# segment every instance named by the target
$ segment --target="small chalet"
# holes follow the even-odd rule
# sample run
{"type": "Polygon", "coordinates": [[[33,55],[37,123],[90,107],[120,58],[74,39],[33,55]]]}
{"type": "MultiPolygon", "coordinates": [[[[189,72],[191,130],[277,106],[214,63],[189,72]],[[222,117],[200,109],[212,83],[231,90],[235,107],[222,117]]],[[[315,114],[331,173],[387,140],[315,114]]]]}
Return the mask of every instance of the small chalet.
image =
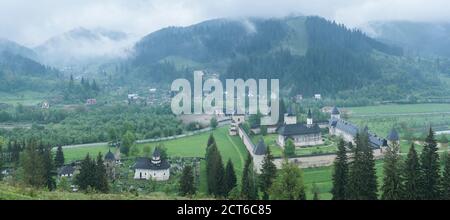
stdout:
{"type": "Polygon", "coordinates": [[[170,175],[170,165],[167,160],[161,159],[161,155],[160,151],[157,147],[154,151],[151,159],[145,157],[137,158],[134,166],[135,170],[134,179],[144,179],[149,180],[149,179],[157,181],[164,181],[169,179],[170,175]]]}
{"type": "Polygon", "coordinates": [[[72,165],[66,165],[64,166],[59,169],[58,176],[61,177],[67,177],[71,178],[74,175],[75,169],[72,165]]]}
{"type": "Polygon", "coordinates": [[[97,100],[95,99],[87,99],[86,102],[87,105],[93,105],[97,104],[97,100]]]}

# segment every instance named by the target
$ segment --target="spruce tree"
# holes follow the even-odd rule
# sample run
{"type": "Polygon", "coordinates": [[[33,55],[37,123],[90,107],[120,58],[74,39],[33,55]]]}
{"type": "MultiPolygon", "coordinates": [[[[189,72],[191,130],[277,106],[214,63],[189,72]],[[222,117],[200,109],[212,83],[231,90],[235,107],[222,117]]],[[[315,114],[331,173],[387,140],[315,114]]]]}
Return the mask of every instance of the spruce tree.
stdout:
{"type": "Polygon", "coordinates": [[[381,188],[382,192],[381,199],[386,200],[398,200],[403,199],[403,189],[404,191],[403,183],[401,175],[401,158],[399,154],[398,155],[399,148],[398,144],[395,143],[387,148],[384,159],[384,171],[383,184],[381,188]]]}
{"type": "Polygon", "coordinates": [[[372,150],[369,146],[368,139],[368,135],[365,131],[357,134],[355,138],[356,145],[353,151],[353,160],[350,166],[349,175],[349,185],[348,198],[354,200],[377,200],[377,180],[376,176],[375,163],[372,150]]]}
{"type": "Polygon", "coordinates": [[[423,184],[421,184],[422,188],[421,192],[423,192],[422,199],[431,200],[439,199],[441,195],[440,184],[440,171],[439,156],[437,152],[437,145],[432,128],[430,127],[428,135],[425,140],[425,145],[422,152],[420,156],[422,175],[423,173],[423,184]]]}
{"type": "Polygon", "coordinates": [[[58,146],[55,156],[55,165],[56,167],[60,167],[64,165],[65,160],[63,150],[61,146],[58,146]]]}
{"type": "Polygon", "coordinates": [[[274,161],[274,157],[271,153],[270,147],[269,149],[268,147],[264,158],[262,162],[261,175],[260,173],[259,180],[259,185],[261,190],[263,194],[263,199],[268,201],[269,197],[269,190],[272,185],[275,178],[276,178],[276,174],[277,170],[276,165],[272,162],[274,161]]]}
{"type": "Polygon", "coordinates": [[[236,175],[234,169],[233,163],[232,163],[231,159],[229,159],[226,165],[225,172],[224,181],[225,191],[225,195],[228,195],[231,190],[237,185],[237,180],[236,175]]]}
{"type": "Polygon", "coordinates": [[[254,200],[258,199],[258,195],[257,190],[255,175],[253,165],[253,160],[251,155],[249,154],[246,159],[243,171],[242,181],[241,188],[241,195],[242,199],[247,200],[254,200]]]}
{"type": "Polygon", "coordinates": [[[45,184],[48,189],[52,190],[56,189],[56,182],[54,177],[56,176],[56,170],[53,162],[53,158],[51,152],[51,147],[45,147],[41,144],[40,148],[40,152],[43,162],[44,172],[44,176],[46,184],[45,184]]]}
{"type": "Polygon", "coordinates": [[[207,154],[207,162],[206,160],[207,165],[206,169],[207,173],[208,193],[217,196],[225,196],[224,184],[223,183],[224,177],[224,173],[225,173],[221,156],[216,144],[214,143],[206,149],[208,150],[207,154]]]}
{"type": "Polygon", "coordinates": [[[180,184],[180,195],[185,196],[194,195],[196,191],[192,166],[188,165],[183,168],[183,169],[179,184],[180,184]]]}
{"type": "Polygon", "coordinates": [[[333,174],[332,179],[333,184],[331,192],[333,196],[332,199],[335,200],[343,200],[347,199],[347,195],[348,171],[348,161],[344,140],[340,138],[338,145],[338,150],[335,161],[334,162],[334,170],[333,174]]]}
{"type": "Polygon", "coordinates": [[[26,146],[23,155],[20,160],[20,164],[23,170],[23,180],[25,184],[38,188],[46,185],[45,170],[43,159],[38,150],[37,142],[34,140],[30,140],[26,146]]]}
{"type": "Polygon", "coordinates": [[[444,172],[442,182],[443,193],[442,198],[445,200],[450,200],[450,155],[447,154],[447,156],[445,162],[444,172]]]}
{"type": "Polygon", "coordinates": [[[270,198],[277,200],[306,200],[305,187],[303,181],[303,175],[301,169],[297,165],[290,163],[286,160],[283,164],[281,169],[277,172],[277,176],[272,185],[270,192],[270,198]]]}
{"type": "Polygon", "coordinates": [[[412,143],[407,156],[404,166],[403,176],[404,182],[404,189],[402,198],[408,200],[417,200],[421,198],[420,186],[421,184],[421,170],[419,160],[417,153],[415,149],[414,143],[412,143]]]}
{"type": "Polygon", "coordinates": [[[84,191],[88,189],[89,187],[93,187],[95,183],[95,164],[92,160],[89,154],[87,154],[84,160],[81,162],[79,174],[76,177],[75,181],[79,188],[79,189],[84,191]]]}
{"type": "Polygon", "coordinates": [[[109,191],[108,179],[105,165],[104,164],[103,157],[101,153],[99,153],[97,157],[97,160],[94,168],[95,176],[93,187],[97,190],[101,192],[106,193],[109,191]]]}

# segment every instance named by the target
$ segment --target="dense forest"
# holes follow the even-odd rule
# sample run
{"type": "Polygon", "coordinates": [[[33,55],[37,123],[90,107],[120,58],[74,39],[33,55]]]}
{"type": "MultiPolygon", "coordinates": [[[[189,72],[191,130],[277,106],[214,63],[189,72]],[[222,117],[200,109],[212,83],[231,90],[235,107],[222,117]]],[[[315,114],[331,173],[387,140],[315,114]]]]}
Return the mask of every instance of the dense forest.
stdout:
{"type": "Polygon", "coordinates": [[[396,100],[412,94],[427,96],[437,95],[446,86],[435,78],[447,68],[444,58],[439,65],[435,64],[430,67],[429,62],[436,63],[435,60],[421,60],[403,56],[402,48],[380,42],[369,37],[359,30],[347,28],[343,25],[318,17],[288,17],[281,19],[264,19],[230,20],[222,19],[212,20],[186,27],[169,27],[148,35],[135,45],[133,58],[121,65],[135,78],[142,79],[146,82],[168,82],[179,77],[190,78],[193,70],[204,69],[219,73],[221,78],[279,78],[284,93],[291,95],[300,94],[311,96],[317,92],[335,99],[357,99],[364,97],[373,100],[396,100]],[[386,90],[379,90],[385,86],[386,90]]]}
{"type": "Polygon", "coordinates": [[[0,122],[32,122],[31,128],[0,129],[0,136],[4,137],[10,140],[23,140],[33,138],[38,138],[53,146],[72,144],[115,141],[120,140],[127,131],[131,132],[139,139],[156,138],[180,134],[186,129],[178,119],[172,115],[169,106],[141,108],[137,106],[108,106],[88,108],[84,107],[80,107],[74,110],[50,110],[33,107],[26,107],[19,105],[12,111],[0,111],[0,122]]]}

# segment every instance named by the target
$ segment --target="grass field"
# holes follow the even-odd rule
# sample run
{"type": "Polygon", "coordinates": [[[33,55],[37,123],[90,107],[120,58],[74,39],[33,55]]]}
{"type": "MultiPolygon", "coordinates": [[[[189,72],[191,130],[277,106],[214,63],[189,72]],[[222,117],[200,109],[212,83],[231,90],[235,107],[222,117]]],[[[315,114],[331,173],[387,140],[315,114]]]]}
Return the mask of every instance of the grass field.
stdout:
{"type": "Polygon", "coordinates": [[[354,107],[346,108],[352,116],[365,115],[393,114],[421,113],[435,113],[450,112],[450,104],[392,104],[388,105],[367,106],[361,107],[354,107]]]}
{"type": "Polygon", "coordinates": [[[188,199],[188,198],[171,195],[168,195],[162,192],[160,192],[142,195],[137,195],[129,193],[113,194],[109,194],[89,193],[91,194],[54,191],[51,192],[42,190],[38,190],[26,187],[16,186],[12,186],[4,183],[0,183],[0,200],[170,200],[168,199],[177,200],[184,200],[188,199]]]}
{"type": "Polygon", "coordinates": [[[350,121],[362,127],[367,125],[371,131],[383,137],[387,136],[388,132],[394,127],[398,130],[401,136],[411,135],[417,137],[423,136],[427,131],[430,125],[436,130],[446,130],[450,129],[450,104],[411,104],[397,105],[385,105],[358,107],[346,108],[349,112],[349,121],[350,121]]]}
{"type": "MultiPolygon", "coordinates": [[[[312,199],[313,195],[312,190],[314,182],[315,183],[320,192],[319,197],[322,200],[330,200],[332,197],[331,191],[332,187],[332,175],[333,169],[332,165],[327,167],[313,168],[303,169],[304,183],[306,187],[307,199],[312,199]]],[[[383,170],[383,165],[382,161],[376,161],[376,171],[378,179],[378,187],[381,187],[382,182],[383,170]]]]}
{"type": "Polygon", "coordinates": [[[9,93],[0,92],[0,103],[4,103],[12,105],[16,105],[20,103],[24,105],[36,105],[40,103],[46,99],[47,95],[42,93],[29,91],[24,91],[22,92],[13,94],[9,93]]]}
{"type": "MultiPolygon", "coordinates": [[[[184,138],[155,143],[139,144],[135,146],[139,149],[140,155],[143,155],[143,148],[146,146],[154,147],[158,144],[162,144],[167,148],[167,152],[170,157],[204,157],[206,152],[206,146],[210,133],[210,132],[204,133],[184,138]]],[[[241,140],[237,136],[231,137],[228,134],[228,127],[221,127],[212,132],[213,133],[224,163],[226,163],[230,158],[233,163],[238,179],[241,178],[244,162],[247,157],[247,151],[241,140]]],[[[100,151],[104,156],[108,151],[108,146],[94,146],[92,147],[84,147],[64,149],[65,158],[67,162],[83,159],[88,152],[91,155],[97,155],[100,151]]],[[[206,192],[206,181],[200,180],[200,192],[206,192]]],[[[205,169],[205,165],[201,162],[201,173],[204,174],[205,169]]],[[[204,178],[203,174],[200,178],[204,178]]]]}
{"type": "MultiPolygon", "coordinates": [[[[322,145],[306,147],[297,147],[295,153],[300,156],[307,155],[311,155],[323,153],[331,153],[336,152],[336,145],[330,140],[329,140],[327,135],[324,136],[326,140],[324,144],[322,145]]],[[[267,134],[266,136],[258,135],[252,135],[251,138],[253,142],[253,143],[257,144],[259,141],[261,137],[262,137],[267,146],[271,149],[272,154],[277,157],[279,157],[283,156],[283,149],[276,143],[277,137],[278,139],[278,134],[267,134]]]]}

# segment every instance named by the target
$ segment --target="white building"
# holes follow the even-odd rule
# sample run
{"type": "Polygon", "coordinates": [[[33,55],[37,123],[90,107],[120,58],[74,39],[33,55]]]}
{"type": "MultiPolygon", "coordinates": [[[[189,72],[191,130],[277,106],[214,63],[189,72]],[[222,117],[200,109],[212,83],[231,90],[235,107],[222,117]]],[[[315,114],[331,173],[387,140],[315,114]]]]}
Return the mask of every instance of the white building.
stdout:
{"type": "Polygon", "coordinates": [[[169,179],[170,175],[170,164],[165,160],[161,159],[160,151],[157,147],[153,153],[152,159],[144,157],[138,158],[136,160],[135,167],[134,165],[135,170],[134,179],[144,179],[148,180],[151,179],[157,181],[164,181],[169,179]]]}
{"type": "Polygon", "coordinates": [[[286,114],[285,113],[284,120],[284,124],[278,128],[278,133],[279,135],[277,140],[277,144],[282,147],[284,147],[288,139],[292,139],[296,147],[312,146],[319,145],[323,144],[323,138],[322,140],[321,130],[317,123],[313,123],[312,115],[310,110],[308,111],[307,120],[307,124],[297,123],[297,117],[290,108],[286,114]]]}
{"type": "Polygon", "coordinates": [[[320,100],[321,98],[321,94],[315,94],[314,97],[315,99],[320,100]]]}

